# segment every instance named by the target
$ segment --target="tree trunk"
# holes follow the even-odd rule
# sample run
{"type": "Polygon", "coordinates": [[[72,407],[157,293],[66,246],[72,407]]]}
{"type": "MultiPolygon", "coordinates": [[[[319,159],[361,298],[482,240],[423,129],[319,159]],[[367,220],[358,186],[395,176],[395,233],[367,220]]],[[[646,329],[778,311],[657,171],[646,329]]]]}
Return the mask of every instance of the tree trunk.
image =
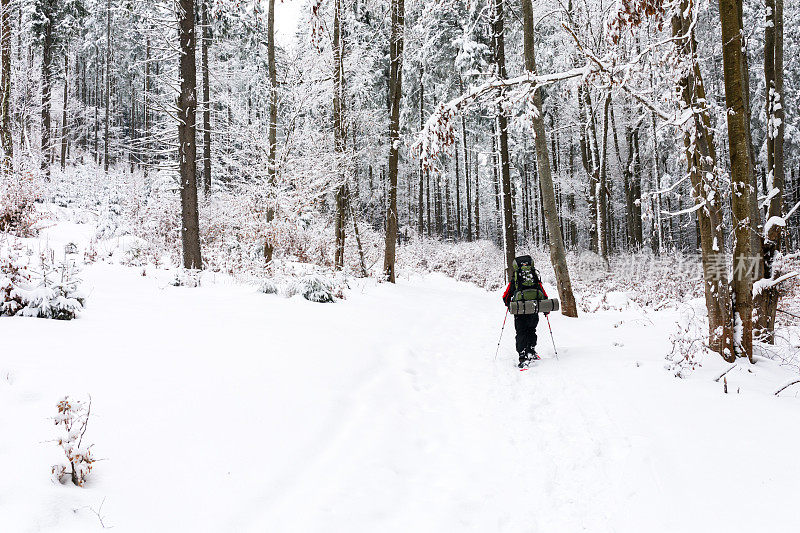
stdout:
{"type": "MultiPolygon", "coordinates": [[[[267,44],[268,66],[270,83],[269,100],[269,113],[268,136],[269,149],[268,158],[268,185],[273,193],[276,182],[277,116],[277,79],[275,55],[275,35],[274,22],[275,0],[269,0],[268,7],[267,36],[267,44]]],[[[269,263],[273,260],[274,244],[269,236],[265,240],[264,250],[265,262],[269,263]]],[[[268,196],[266,214],[266,222],[268,227],[275,218],[275,208],[272,197],[268,196]]],[[[339,227],[337,223],[337,239],[339,227]]]]}
{"type": "Polygon", "coordinates": [[[69,54],[68,47],[65,47],[64,60],[64,76],[63,99],[62,113],[61,136],[61,150],[60,163],[62,172],[65,170],[67,154],[68,138],[68,107],[69,101],[68,97],[69,93],[68,89],[69,85],[69,54]]]}
{"type": "MultiPolygon", "coordinates": [[[[555,274],[557,287],[563,315],[577,318],[577,308],[571,285],[571,281],[566,260],[566,253],[557,212],[549,158],[542,106],[542,97],[541,90],[537,90],[534,94],[534,107],[537,112],[533,119],[538,175],[543,201],[549,239],[551,261],[555,274]]],[[[523,0],[524,48],[525,69],[535,75],[536,71],[533,12],[531,0],[523,0]]]]}
{"type": "Polygon", "coordinates": [[[719,191],[716,153],[703,82],[699,67],[695,38],[691,28],[692,17],[689,4],[685,0],[681,7],[681,14],[673,16],[672,31],[674,37],[685,36],[675,41],[680,57],[689,63],[684,75],[676,84],[685,108],[692,111],[693,118],[684,133],[685,153],[695,201],[699,205],[704,205],[696,212],[700,228],[701,254],[704,271],[704,291],[709,320],[709,346],[729,362],[735,359],[732,341],[732,315],[726,264],[722,208],[719,191]]]}
{"type": "MultiPolygon", "coordinates": [[[[466,200],[467,222],[467,228],[466,241],[471,242],[473,238],[472,215],[471,188],[469,166],[469,153],[467,141],[466,124],[464,117],[462,113],[461,123],[462,127],[462,141],[464,153],[465,177],[466,200]]],[[[476,164],[472,172],[475,174],[477,183],[478,168],[476,164]]]]}
{"type": "MultiPolygon", "coordinates": [[[[480,226],[480,201],[479,178],[479,169],[478,154],[475,150],[475,166],[474,164],[475,172],[474,171],[475,179],[474,189],[475,205],[475,221],[474,225],[475,231],[475,240],[477,241],[481,239],[480,226]]],[[[477,143],[477,139],[474,139],[473,146],[477,143]]]]}
{"type": "Polygon", "coordinates": [[[150,68],[151,52],[150,35],[148,34],[145,47],[145,57],[146,55],[144,78],[143,103],[144,139],[142,145],[142,162],[144,166],[144,175],[147,176],[150,162],[150,96],[150,68]]]}
{"type": "MultiPolygon", "coordinates": [[[[422,160],[419,161],[419,180],[418,203],[418,229],[420,237],[424,235],[424,214],[425,209],[424,201],[425,179],[425,171],[422,160]]],[[[424,73],[424,69],[420,69],[419,96],[419,106],[420,130],[422,130],[424,126],[424,85],[423,81],[424,73]]]]}
{"type": "MultiPolygon", "coordinates": [[[[504,246],[506,259],[507,279],[511,279],[513,271],[512,264],[516,255],[514,217],[512,202],[509,147],[508,142],[508,119],[501,103],[505,92],[501,88],[496,111],[497,134],[499,151],[503,204],[502,210],[503,218],[504,246]]],[[[498,79],[506,79],[504,28],[503,0],[491,0],[493,8],[492,19],[494,57],[496,65],[498,79]]]]}
{"type": "Polygon", "coordinates": [[[0,147],[2,151],[0,163],[0,171],[7,174],[13,170],[13,148],[11,114],[11,36],[12,32],[11,19],[11,0],[0,0],[0,47],[0,147]]]}
{"type": "Polygon", "coordinates": [[[748,264],[752,259],[751,251],[750,204],[752,165],[750,150],[745,92],[748,88],[745,83],[743,52],[743,41],[741,31],[741,0],[718,0],[722,33],[726,112],[732,189],[731,201],[732,217],[734,224],[734,277],[733,281],[734,299],[734,346],[739,357],[748,357],[753,363],[752,340],[752,295],[753,277],[748,264]]]}
{"type": "Polygon", "coordinates": [[[578,87],[579,115],[581,119],[582,139],[581,143],[583,163],[588,179],[588,201],[591,220],[589,227],[589,242],[591,251],[597,252],[597,227],[595,214],[597,210],[597,204],[596,185],[599,178],[599,167],[596,155],[596,139],[593,116],[588,88],[582,85],[578,87]],[[595,142],[591,143],[594,135],[595,142]]]}
{"type": "MultiPolygon", "coordinates": [[[[209,49],[211,42],[211,35],[208,0],[201,0],[201,21],[202,27],[201,54],[203,94],[203,183],[204,194],[208,195],[210,191],[212,178],[211,157],[211,119],[210,102],[209,57],[209,49]]],[[[273,64],[270,64],[270,75],[271,77],[273,64]]]]}
{"type": "MultiPolygon", "coordinates": [[[[455,153],[455,204],[456,202],[455,210],[456,214],[455,219],[455,229],[454,234],[457,239],[460,239],[461,235],[461,219],[460,188],[460,182],[461,178],[460,173],[460,156],[458,148],[458,142],[454,143],[455,153]]],[[[448,222],[450,226],[453,226],[453,221],[451,221],[448,213],[448,222]]],[[[448,210],[449,212],[449,197],[448,199],[448,210]]]]}
{"type": "Polygon", "coordinates": [[[181,190],[183,260],[185,269],[202,269],[202,263],[199,234],[199,221],[196,176],[196,112],[197,102],[196,79],[196,45],[194,0],[180,0],[177,11],[180,46],[179,74],[180,82],[180,93],[178,97],[178,131],[179,151],[178,155],[181,190]]]}
{"type": "Polygon", "coordinates": [[[344,115],[344,78],[342,28],[342,0],[335,0],[334,5],[333,49],[334,63],[334,84],[333,107],[334,131],[334,146],[336,154],[336,164],[339,183],[336,194],[336,205],[335,228],[336,245],[334,266],[335,270],[343,270],[344,262],[346,231],[347,192],[346,175],[343,168],[346,145],[346,135],[344,115]]]}
{"type": "Polygon", "coordinates": [[[109,166],[109,140],[110,118],[110,97],[111,89],[110,76],[111,54],[111,0],[107,0],[106,13],[106,46],[105,69],[105,114],[104,137],[104,171],[108,174],[109,166]]]}
{"type": "Polygon", "coordinates": [[[602,145],[599,168],[599,174],[595,189],[596,205],[597,245],[598,254],[607,262],[608,250],[607,251],[608,239],[607,192],[607,167],[609,116],[609,112],[611,101],[610,91],[606,96],[604,104],[603,116],[602,145]]]}
{"type": "MultiPolygon", "coordinates": [[[[767,92],[766,105],[767,127],[767,184],[764,193],[770,195],[773,190],[778,191],[770,200],[767,212],[767,220],[773,222],[764,233],[761,274],[764,279],[776,280],[782,274],[773,265],[780,252],[786,221],[782,224],[776,223],[776,217],[783,217],[783,200],[785,185],[784,154],[783,152],[785,116],[783,106],[783,0],[766,0],[767,12],[765,34],[764,67],[767,92]]],[[[780,294],[776,285],[769,284],[754,295],[755,318],[754,333],[765,342],[774,343],[774,324],[780,294]]]]}
{"type": "Polygon", "coordinates": [[[390,147],[389,156],[389,203],[387,217],[387,226],[385,246],[384,271],[384,276],[387,281],[394,283],[396,279],[395,266],[395,257],[398,227],[397,210],[397,195],[399,152],[400,146],[400,110],[402,91],[402,69],[404,38],[404,0],[391,0],[391,29],[389,94],[390,98],[389,143],[390,147]]]}
{"type": "Polygon", "coordinates": [[[41,167],[46,180],[50,180],[50,163],[51,145],[50,137],[51,117],[51,73],[53,38],[53,31],[52,22],[54,6],[52,5],[51,0],[47,0],[43,3],[46,7],[43,41],[42,74],[41,83],[41,154],[42,158],[41,167]]]}

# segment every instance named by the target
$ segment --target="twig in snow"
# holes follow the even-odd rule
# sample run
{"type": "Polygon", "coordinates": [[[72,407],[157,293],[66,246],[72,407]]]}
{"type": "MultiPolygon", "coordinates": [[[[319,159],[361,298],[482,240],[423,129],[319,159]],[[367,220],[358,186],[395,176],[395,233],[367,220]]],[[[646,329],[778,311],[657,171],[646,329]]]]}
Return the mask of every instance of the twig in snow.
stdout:
{"type": "Polygon", "coordinates": [[[787,384],[782,387],[775,392],[774,395],[778,397],[779,393],[791,386],[796,384],[800,384],[800,379],[796,379],[798,380],[794,380],[787,384]]]}
{"type": "Polygon", "coordinates": [[[724,372],[715,379],[714,378],[714,382],[719,382],[719,380],[723,378],[726,374],[738,366],[738,363],[734,364],[724,372]]]}

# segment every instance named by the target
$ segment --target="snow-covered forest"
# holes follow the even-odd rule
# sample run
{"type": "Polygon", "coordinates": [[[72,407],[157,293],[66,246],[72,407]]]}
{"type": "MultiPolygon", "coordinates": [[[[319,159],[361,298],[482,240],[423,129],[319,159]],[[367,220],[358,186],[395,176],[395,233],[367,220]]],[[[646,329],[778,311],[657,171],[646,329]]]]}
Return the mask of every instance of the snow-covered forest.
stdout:
{"type": "Polygon", "coordinates": [[[794,0],[0,0],[0,442],[0,531],[395,531],[793,531],[800,528],[800,426],[800,3],[794,0]],[[518,314],[512,303],[526,300],[525,255],[535,266],[536,311],[518,314]],[[557,312],[539,313],[545,291],[560,304],[557,312]]]}

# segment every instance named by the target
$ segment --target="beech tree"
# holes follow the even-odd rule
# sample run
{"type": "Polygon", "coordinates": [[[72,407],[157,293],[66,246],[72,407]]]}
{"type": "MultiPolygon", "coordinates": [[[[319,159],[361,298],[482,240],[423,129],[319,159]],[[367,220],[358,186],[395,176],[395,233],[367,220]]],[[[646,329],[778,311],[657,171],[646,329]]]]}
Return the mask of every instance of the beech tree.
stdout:
{"type": "MultiPolygon", "coordinates": [[[[550,159],[549,155],[542,108],[542,100],[541,89],[536,89],[533,95],[534,111],[532,115],[532,121],[534,130],[538,175],[542,193],[544,213],[546,217],[551,260],[554,269],[559,297],[562,305],[562,314],[572,317],[577,317],[577,308],[572,289],[566,257],[566,252],[559,222],[551,173],[550,159]]],[[[535,32],[531,0],[522,0],[524,35],[524,57],[526,70],[535,75],[537,74],[535,54],[535,32]]]]}

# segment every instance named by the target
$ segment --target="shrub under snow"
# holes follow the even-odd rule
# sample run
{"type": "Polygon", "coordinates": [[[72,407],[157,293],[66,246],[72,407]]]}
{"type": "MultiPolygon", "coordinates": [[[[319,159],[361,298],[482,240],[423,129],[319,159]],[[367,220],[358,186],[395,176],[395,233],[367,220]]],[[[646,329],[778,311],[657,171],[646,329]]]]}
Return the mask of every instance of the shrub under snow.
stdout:
{"type": "Polygon", "coordinates": [[[259,285],[259,291],[266,294],[277,294],[288,298],[296,295],[300,295],[307,300],[318,303],[331,303],[343,296],[342,289],[336,282],[317,272],[313,272],[294,276],[276,277],[265,280],[259,285]]]}
{"type": "Polygon", "coordinates": [[[40,201],[39,188],[31,175],[16,175],[0,177],[0,232],[5,232],[20,236],[30,236],[33,232],[32,227],[38,219],[35,208],[35,202],[40,201]]]}
{"type": "Polygon", "coordinates": [[[63,428],[63,434],[55,441],[64,453],[67,460],[67,464],[59,464],[51,466],[51,472],[55,479],[63,483],[67,475],[76,486],[83,486],[89,474],[92,470],[95,460],[92,454],[91,445],[83,446],[83,438],[88,426],[89,417],[91,413],[91,398],[88,403],[71,399],[67,396],[57,403],[58,414],[53,418],[55,425],[63,428]]]}
{"type": "Polygon", "coordinates": [[[0,245],[0,316],[19,316],[68,320],[76,318],[84,307],[85,297],[80,287],[77,268],[71,263],[55,264],[52,253],[41,255],[38,267],[34,269],[28,265],[29,259],[22,254],[20,249],[10,249],[6,246],[0,245]]]}

